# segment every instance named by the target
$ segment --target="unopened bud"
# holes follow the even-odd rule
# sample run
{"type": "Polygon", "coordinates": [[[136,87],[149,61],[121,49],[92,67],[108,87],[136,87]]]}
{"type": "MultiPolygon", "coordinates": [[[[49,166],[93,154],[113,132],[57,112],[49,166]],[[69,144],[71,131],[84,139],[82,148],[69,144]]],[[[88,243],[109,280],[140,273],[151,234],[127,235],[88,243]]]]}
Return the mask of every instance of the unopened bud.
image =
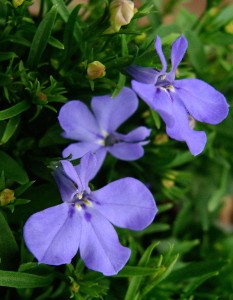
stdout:
{"type": "Polygon", "coordinates": [[[155,140],[154,138],[153,144],[160,145],[167,143],[169,139],[167,135],[168,134],[163,133],[161,134],[156,135],[155,140]]]}
{"type": "Polygon", "coordinates": [[[3,206],[7,205],[8,204],[13,202],[15,198],[14,195],[14,191],[9,189],[4,189],[0,194],[0,205],[3,206]]]}
{"type": "Polygon", "coordinates": [[[92,80],[99,78],[101,78],[105,76],[106,72],[105,73],[106,68],[105,67],[101,62],[97,61],[93,61],[87,65],[87,77],[92,80]]]}
{"type": "Polygon", "coordinates": [[[229,23],[224,27],[225,31],[226,32],[230,34],[233,34],[233,21],[232,21],[229,23]]]}
{"type": "Polygon", "coordinates": [[[190,128],[193,129],[195,128],[196,124],[196,120],[190,115],[188,115],[189,123],[190,128]]]}
{"type": "Polygon", "coordinates": [[[113,0],[110,5],[110,22],[111,26],[104,33],[109,34],[117,32],[120,30],[121,26],[129,24],[134,15],[135,11],[133,2],[129,0],[113,0]]]}
{"type": "Polygon", "coordinates": [[[144,32],[141,34],[136,36],[135,39],[134,39],[137,44],[141,44],[145,39],[146,37],[146,33],[144,32]]]}
{"type": "Polygon", "coordinates": [[[26,0],[12,0],[12,3],[15,8],[17,8],[17,7],[22,5],[25,1],[26,0]]]}
{"type": "Polygon", "coordinates": [[[162,179],[162,183],[164,187],[169,188],[173,187],[175,184],[175,180],[178,174],[176,174],[178,173],[174,171],[170,171],[165,174],[165,178],[162,179]]]}

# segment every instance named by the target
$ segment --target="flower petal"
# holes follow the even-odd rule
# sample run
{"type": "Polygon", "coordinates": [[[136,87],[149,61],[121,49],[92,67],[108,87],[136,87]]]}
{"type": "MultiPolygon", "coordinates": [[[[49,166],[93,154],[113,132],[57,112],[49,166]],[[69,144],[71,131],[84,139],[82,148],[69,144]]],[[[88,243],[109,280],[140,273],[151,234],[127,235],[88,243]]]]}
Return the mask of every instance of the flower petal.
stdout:
{"type": "Polygon", "coordinates": [[[83,218],[82,229],[82,233],[80,245],[80,253],[81,257],[85,263],[88,268],[102,273],[108,276],[117,274],[124,266],[128,260],[131,252],[128,248],[122,246],[119,242],[117,234],[112,225],[97,211],[93,209],[89,209],[87,213],[87,217],[83,218]]]}
{"type": "Polygon", "coordinates": [[[211,86],[203,81],[196,79],[184,79],[182,80],[176,80],[174,85],[181,100],[190,114],[197,120],[203,122],[211,124],[217,124],[224,120],[228,114],[229,106],[224,96],[219,92],[211,86]]]}
{"type": "Polygon", "coordinates": [[[189,124],[188,114],[184,106],[180,100],[176,95],[174,92],[173,97],[174,97],[173,106],[173,111],[175,118],[175,122],[173,127],[166,127],[167,134],[171,137],[179,141],[185,141],[187,144],[191,153],[194,155],[197,155],[201,153],[204,149],[206,142],[206,136],[205,132],[201,131],[196,131],[192,130],[189,124]]]}
{"type": "Polygon", "coordinates": [[[126,120],[136,111],[138,104],[138,100],[136,95],[131,89],[124,87],[120,93],[117,97],[113,98],[110,95],[104,96],[93,97],[92,99],[91,106],[93,110],[100,127],[102,130],[108,133],[112,133],[114,131],[126,120]]]}
{"type": "Polygon", "coordinates": [[[63,137],[76,140],[87,141],[91,141],[95,140],[98,135],[100,131],[97,123],[93,115],[85,104],[78,100],[68,101],[65,105],[63,105],[59,113],[58,118],[61,126],[64,130],[63,137]]]}
{"type": "Polygon", "coordinates": [[[62,200],[65,202],[72,202],[74,196],[81,187],[81,182],[72,164],[68,161],[60,161],[61,165],[61,166],[56,168],[53,174],[55,180],[59,189],[61,196],[62,200]]]}
{"type": "Polygon", "coordinates": [[[126,142],[137,142],[142,141],[147,137],[150,135],[151,130],[143,126],[141,126],[133,130],[127,134],[114,133],[115,136],[120,140],[126,142]]]}
{"type": "Polygon", "coordinates": [[[70,263],[72,259],[78,251],[80,239],[81,227],[81,218],[74,208],[67,204],[65,203],[46,209],[31,216],[27,221],[24,227],[24,236],[25,242],[28,248],[37,259],[41,263],[52,265],[58,265],[70,263]]]}
{"type": "Polygon", "coordinates": [[[132,83],[132,87],[135,92],[153,109],[157,111],[161,116],[165,122],[168,126],[173,126],[174,122],[174,118],[172,110],[172,101],[170,97],[168,92],[162,89],[163,88],[155,87],[154,85],[141,83],[138,82],[133,80],[132,83]]]}
{"type": "Polygon", "coordinates": [[[103,215],[112,223],[117,226],[130,229],[137,230],[141,230],[148,226],[153,220],[157,211],[154,198],[148,188],[143,184],[139,181],[133,178],[125,178],[110,183],[106,186],[92,193],[91,196],[96,202],[96,209],[103,215]]]}
{"type": "Polygon", "coordinates": [[[126,70],[128,74],[129,74],[137,81],[148,84],[155,84],[157,80],[157,79],[161,72],[159,72],[151,68],[147,67],[143,67],[135,65],[132,65],[128,67],[127,68],[126,70]]]}
{"type": "Polygon", "coordinates": [[[175,79],[175,73],[177,68],[184,56],[187,49],[188,45],[187,39],[182,35],[177,39],[176,39],[172,45],[171,59],[172,67],[171,72],[174,76],[175,79]]]}
{"type": "Polygon", "coordinates": [[[166,59],[163,53],[161,40],[159,36],[157,36],[156,39],[155,44],[155,48],[157,52],[158,56],[159,55],[162,65],[162,71],[161,69],[160,73],[163,74],[165,73],[167,68],[167,64],[166,59]]]}
{"type": "Polygon", "coordinates": [[[70,155],[72,155],[72,159],[76,159],[80,158],[87,153],[91,151],[92,152],[94,152],[103,146],[90,142],[80,142],[78,143],[74,143],[65,148],[62,153],[63,157],[67,157],[70,155]]]}
{"type": "Polygon", "coordinates": [[[142,146],[142,143],[144,142],[133,143],[119,142],[110,147],[107,147],[107,150],[114,156],[119,159],[129,161],[138,159],[144,155],[144,150],[142,146]]]}
{"type": "Polygon", "coordinates": [[[90,190],[88,186],[89,181],[93,178],[93,174],[96,174],[96,163],[97,165],[96,155],[90,152],[89,152],[82,157],[79,165],[77,165],[75,169],[77,173],[78,174],[82,184],[82,188],[83,192],[85,190],[88,194],[90,191],[90,190]]]}

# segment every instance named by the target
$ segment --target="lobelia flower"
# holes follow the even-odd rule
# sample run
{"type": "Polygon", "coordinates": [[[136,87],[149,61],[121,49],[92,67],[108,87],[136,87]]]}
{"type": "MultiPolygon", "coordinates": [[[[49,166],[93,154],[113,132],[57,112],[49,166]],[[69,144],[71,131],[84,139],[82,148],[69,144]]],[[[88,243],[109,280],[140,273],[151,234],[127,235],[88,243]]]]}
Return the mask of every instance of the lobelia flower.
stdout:
{"type": "Polygon", "coordinates": [[[151,68],[136,66],[130,66],[126,71],[136,79],[132,81],[132,88],[150,107],[158,112],[166,124],[166,132],[170,137],[179,141],[186,141],[190,151],[193,155],[197,155],[203,151],[206,143],[206,135],[204,131],[195,131],[190,127],[189,120],[190,115],[196,120],[211,124],[218,124],[227,117],[229,107],[224,96],[210,85],[198,79],[187,79],[175,80],[175,72],[185,53],[188,45],[186,38],[182,35],[172,44],[171,59],[171,71],[166,73],[167,63],[163,53],[160,37],[156,37],[155,48],[162,64],[162,70],[158,71],[151,68]]]}
{"type": "Polygon", "coordinates": [[[24,237],[26,245],[40,263],[55,265],[68,264],[76,254],[79,248],[81,257],[88,268],[96,271],[101,272],[105,275],[113,275],[119,272],[124,266],[128,260],[131,252],[127,247],[123,247],[120,243],[116,232],[111,223],[119,227],[135,230],[142,230],[150,224],[153,220],[157,211],[154,199],[149,190],[139,181],[133,178],[126,178],[115,181],[96,191],[91,191],[88,185],[90,179],[95,171],[95,158],[93,154],[87,153],[81,160],[80,165],[75,169],[70,162],[64,160],[60,161],[60,166],[55,169],[54,176],[60,191],[63,203],[34,214],[27,221],[24,227],[24,237]]]}
{"type": "Polygon", "coordinates": [[[143,156],[144,151],[142,146],[149,142],[143,140],[150,135],[150,130],[142,126],[137,128],[126,134],[120,134],[115,130],[136,111],[138,104],[138,100],[136,94],[130,89],[125,87],[116,98],[112,99],[110,95],[93,97],[91,103],[91,107],[94,113],[91,112],[85,104],[77,100],[70,101],[61,108],[58,118],[61,126],[64,130],[63,137],[79,141],[68,146],[63,152],[63,157],[67,157],[72,153],[72,159],[80,158],[89,151],[96,152],[97,164],[96,173],[103,162],[107,152],[109,152],[118,159],[129,161],[138,159],[143,156]]]}

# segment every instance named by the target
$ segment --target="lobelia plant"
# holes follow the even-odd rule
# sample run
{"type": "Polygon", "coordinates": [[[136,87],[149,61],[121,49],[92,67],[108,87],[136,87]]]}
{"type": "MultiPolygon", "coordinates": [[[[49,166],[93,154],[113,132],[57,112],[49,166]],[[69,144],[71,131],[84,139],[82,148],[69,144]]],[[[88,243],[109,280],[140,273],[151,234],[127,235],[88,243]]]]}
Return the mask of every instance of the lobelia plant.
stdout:
{"type": "Polygon", "coordinates": [[[96,271],[101,272],[105,275],[115,275],[122,269],[128,260],[131,252],[127,247],[123,247],[120,243],[117,235],[111,223],[119,227],[126,228],[133,230],[143,230],[152,222],[156,214],[157,210],[154,199],[147,187],[137,180],[133,178],[124,178],[110,183],[106,186],[96,191],[91,191],[88,185],[90,179],[96,171],[96,166],[95,155],[88,153],[82,157],[80,164],[75,169],[69,161],[62,160],[53,173],[58,186],[63,203],[34,214],[29,218],[24,227],[24,238],[27,246],[40,263],[55,265],[68,264],[76,254],[79,248],[81,257],[88,268],[96,271]]]}
{"type": "Polygon", "coordinates": [[[150,130],[143,126],[138,127],[127,134],[123,134],[116,132],[116,129],[136,111],[138,104],[138,100],[136,95],[131,89],[124,87],[118,96],[113,99],[110,95],[93,97],[91,103],[91,107],[94,113],[94,115],[83,102],[76,100],[67,102],[61,109],[58,117],[60,124],[64,131],[63,137],[79,141],[70,145],[63,150],[63,157],[67,157],[71,154],[73,159],[79,158],[88,152],[91,151],[96,153],[97,163],[98,167],[96,169],[96,173],[101,166],[107,153],[108,152],[118,159],[130,161],[138,159],[143,156],[144,153],[143,146],[149,142],[143,140],[150,135],[150,130]]]}
{"type": "Polygon", "coordinates": [[[189,123],[189,114],[198,121],[210,124],[217,124],[224,120],[228,114],[229,107],[224,96],[210,85],[201,80],[192,78],[175,80],[175,73],[188,47],[188,42],[182,34],[172,45],[171,58],[171,71],[167,73],[167,63],[162,50],[161,39],[157,36],[155,44],[155,48],[163,66],[160,71],[149,68],[133,65],[127,68],[127,72],[136,80],[132,80],[132,88],[150,107],[158,112],[166,124],[166,132],[170,137],[179,141],[186,141],[190,151],[193,155],[198,155],[203,151],[207,139],[204,131],[196,131],[192,129],[189,123]]]}

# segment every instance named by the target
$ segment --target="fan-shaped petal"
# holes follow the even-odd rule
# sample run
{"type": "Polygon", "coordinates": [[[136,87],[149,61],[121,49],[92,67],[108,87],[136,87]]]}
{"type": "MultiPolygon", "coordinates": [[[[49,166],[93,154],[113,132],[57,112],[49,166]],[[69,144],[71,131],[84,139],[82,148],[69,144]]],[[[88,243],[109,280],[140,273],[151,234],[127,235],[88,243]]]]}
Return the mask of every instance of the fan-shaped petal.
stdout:
{"type": "Polygon", "coordinates": [[[143,184],[139,181],[133,178],[124,178],[110,183],[106,186],[92,193],[91,196],[97,203],[95,206],[98,211],[103,215],[112,223],[117,226],[130,229],[137,230],[141,230],[148,226],[153,220],[157,211],[154,198],[148,188],[143,184]]]}
{"type": "Polygon", "coordinates": [[[110,95],[104,96],[93,97],[92,99],[91,106],[94,113],[101,129],[109,134],[116,130],[122,123],[126,120],[136,111],[138,104],[138,100],[136,94],[129,88],[124,87],[120,93],[117,97],[113,98],[110,95]]]}
{"type": "Polygon", "coordinates": [[[80,241],[81,225],[81,217],[74,207],[66,203],[64,203],[59,205],[46,209],[31,216],[27,221],[24,227],[24,239],[28,248],[40,263],[44,263],[50,265],[58,265],[70,263],[72,259],[78,251],[80,241]]]}
{"type": "Polygon", "coordinates": [[[128,248],[122,246],[119,241],[116,231],[106,218],[105,218],[97,211],[93,209],[89,209],[84,218],[82,224],[82,233],[80,245],[80,254],[87,267],[91,269],[102,273],[108,276],[117,274],[124,266],[128,260],[131,252],[128,248]]]}

